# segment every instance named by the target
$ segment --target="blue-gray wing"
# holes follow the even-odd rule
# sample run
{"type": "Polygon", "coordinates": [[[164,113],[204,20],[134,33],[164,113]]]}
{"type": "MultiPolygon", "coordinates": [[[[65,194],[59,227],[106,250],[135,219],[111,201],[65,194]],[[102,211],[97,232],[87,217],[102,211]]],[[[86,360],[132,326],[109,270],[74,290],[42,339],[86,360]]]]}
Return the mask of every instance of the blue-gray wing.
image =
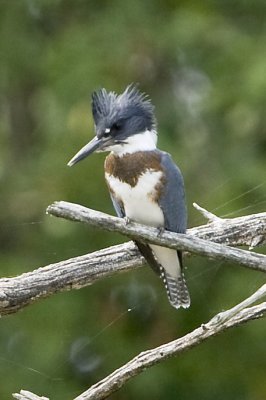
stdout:
{"type": "Polygon", "coordinates": [[[164,215],[165,222],[163,227],[167,230],[180,233],[185,233],[187,226],[187,212],[186,207],[185,194],[184,183],[182,175],[179,169],[172,160],[170,155],[165,152],[161,152],[161,165],[163,169],[165,176],[165,181],[161,196],[159,202],[164,215]]]}
{"type": "Polygon", "coordinates": [[[125,213],[124,208],[122,203],[118,201],[118,200],[111,192],[110,195],[113,205],[114,208],[118,217],[123,218],[125,217],[125,213]]]}

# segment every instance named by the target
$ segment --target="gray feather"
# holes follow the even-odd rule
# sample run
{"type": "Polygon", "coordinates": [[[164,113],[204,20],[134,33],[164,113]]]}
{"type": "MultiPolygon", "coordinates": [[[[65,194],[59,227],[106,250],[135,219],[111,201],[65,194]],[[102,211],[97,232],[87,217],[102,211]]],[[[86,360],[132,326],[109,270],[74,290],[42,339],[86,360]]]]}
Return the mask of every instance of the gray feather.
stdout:
{"type": "Polygon", "coordinates": [[[164,281],[170,303],[177,309],[181,307],[186,308],[190,307],[190,298],[189,294],[183,273],[182,272],[178,278],[174,278],[164,270],[162,273],[162,278],[164,281]]]}
{"type": "Polygon", "coordinates": [[[125,217],[125,213],[124,208],[122,203],[117,200],[115,196],[110,193],[110,195],[113,205],[114,208],[118,217],[123,218],[125,217]]]}
{"type": "Polygon", "coordinates": [[[182,175],[178,167],[174,163],[171,158],[169,154],[165,152],[161,152],[161,165],[164,171],[166,181],[162,195],[161,195],[159,204],[163,211],[165,222],[164,226],[166,230],[179,233],[185,233],[187,226],[187,212],[186,207],[185,196],[184,183],[182,175]]]}
{"type": "MultiPolygon", "coordinates": [[[[159,203],[164,215],[164,228],[170,231],[180,233],[185,233],[187,225],[187,214],[185,198],[184,181],[181,173],[179,169],[172,160],[170,155],[165,152],[161,152],[161,165],[163,169],[165,178],[165,185],[159,203]]],[[[186,308],[190,306],[190,297],[182,270],[183,266],[182,259],[182,251],[177,251],[180,266],[180,270],[178,276],[173,277],[163,267],[161,270],[161,276],[165,284],[170,303],[176,308],[182,307],[186,308]]]]}
{"type": "Polygon", "coordinates": [[[113,125],[124,125],[125,122],[127,126],[123,126],[123,139],[124,139],[134,133],[138,133],[143,131],[146,129],[154,129],[156,125],[156,121],[154,113],[154,107],[146,94],[139,91],[135,85],[131,83],[123,93],[119,95],[114,92],[107,92],[106,89],[102,89],[92,94],[92,111],[94,120],[96,127],[96,133],[98,137],[105,128],[111,129],[113,125]]]}

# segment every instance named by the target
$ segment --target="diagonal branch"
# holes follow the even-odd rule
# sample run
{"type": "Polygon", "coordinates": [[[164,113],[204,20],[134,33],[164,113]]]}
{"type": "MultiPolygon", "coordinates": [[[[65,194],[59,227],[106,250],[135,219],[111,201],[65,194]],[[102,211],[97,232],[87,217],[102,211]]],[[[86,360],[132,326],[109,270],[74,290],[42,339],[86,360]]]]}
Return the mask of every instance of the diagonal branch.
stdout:
{"type": "Polygon", "coordinates": [[[73,289],[79,289],[89,285],[104,277],[108,277],[118,272],[122,272],[139,267],[145,263],[133,243],[129,242],[122,245],[113,246],[99,251],[88,254],[45,266],[13,278],[4,278],[0,279],[0,314],[1,316],[13,313],[30,304],[34,303],[40,299],[48,297],[56,293],[73,289]]]}
{"type": "Polygon", "coordinates": [[[193,205],[210,223],[202,226],[190,229],[190,233],[192,234],[196,233],[196,236],[204,239],[226,244],[233,246],[239,246],[244,245],[249,246],[250,250],[256,246],[266,244],[266,213],[253,214],[235,218],[220,218],[199,206],[199,205],[193,202],[193,205]],[[212,228],[215,227],[216,234],[214,239],[212,235],[212,228]]]}
{"type": "MultiPolygon", "coordinates": [[[[98,400],[105,399],[124,385],[127,381],[143,372],[148,368],[191,349],[192,348],[199,345],[208,339],[219,334],[229,329],[252,320],[264,317],[266,313],[266,301],[254,306],[251,305],[266,296],[266,285],[263,285],[260,289],[247,299],[236,306],[222,313],[216,315],[207,323],[202,325],[198,328],[182,337],[160,346],[143,352],[115,371],[105,378],[100,381],[78,396],[73,400],[98,400]]],[[[32,399],[29,397],[22,397],[23,393],[30,393],[23,391],[19,394],[12,395],[18,399],[23,400],[32,399]]],[[[38,397],[32,397],[34,399],[43,399],[38,397]]]]}
{"type": "MultiPolygon", "coordinates": [[[[99,279],[108,277],[113,274],[134,269],[144,265],[145,261],[132,242],[128,242],[121,245],[110,247],[96,252],[46,266],[13,278],[4,278],[0,279],[0,315],[4,315],[13,313],[28,305],[33,303],[40,299],[50,296],[58,292],[85,287],[95,282],[99,279]]],[[[266,213],[261,213],[238,218],[223,220],[218,220],[206,225],[194,228],[188,230],[186,237],[198,238],[212,240],[212,242],[225,243],[232,245],[250,245],[252,241],[263,242],[266,237],[266,213]]],[[[113,218],[101,213],[93,212],[97,215],[109,218],[113,218]]],[[[253,256],[266,257],[247,252],[253,256]]],[[[261,263],[260,270],[266,270],[261,263]]],[[[79,206],[75,206],[83,209],[87,212],[86,208],[79,206]]],[[[125,226],[123,220],[118,221],[125,226]]],[[[61,202],[58,204],[70,204],[61,202]]]]}
{"type": "MultiPolygon", "coordinates": [[[[123,233],[132,238],[136,238],[172,248],[186,250],[196,254],[201,254],[209,257],[235,261],[243,265],[266,272],[266,256],[232,248],[218,243],[225,243],[233,245],[245,244],[251,246],[265,243],[266,231],[266,213],[233,219],[223,220],[198,207],[212,221],[208,225],[188,230],[187,235],[165,233],[159,236],[157,230],[136,224],[126,225],[124,221],[71,203],[59,202],[50,206],[47,211],[54,215],[77,221],[84,222],[109,230],[123,233]],[[206,242],[205,238],[212,239],[206,242]]],[[[6,313],[13,312],[40,297],[45,297],[59,291],[82,287],[114,272],[123,271],[139,266],[144,263],[133,243],[129,242],[121,245],[45,267],[28,274],[24,274],[16,278],[0,280],[0,304],[6,313]],[[26,294],[23,301],[19,302],[14,293],[14,287],[26,294]],[[25,284],[28,289],[23,292],[21,284],[25,284]],[[13,292],[13,304],[9,299],[13,292]]],[[[148,368],[167,359],[178,355],[200,344],[209,338],[219,334],[230,328],[234,327],[251,320],[263,317],[266,313],[266,302],[251,306],[266,295],[266,285],[263,285],[257,292],[234,307],[216,315],[207,323],[182,337],[153,349],[143,352],[74,399],[75,400],[97,400],[104,399],[116,391],[130,379],[138,375],[148,368]]],[[[14,398],[21,400],[41,400],[46,398],[38,396],[30,392],[21,390],[20,394],[13,394],[14,398]]]]}
{"type": "Polygon", "coordinates": [[[41,397],[28,391],[22,390],[21,390],[19,394],[13,394],[13,397],[18,400],[49,400],[49,398],[45,397],[41,397]]]}
{"type": "Polygon", "coordinates": [[[223,320],[215,319],[215,317],[205,324],[184,336],[173,341],[165,344],[153,349],[143,352],[127,363],[77,397],[73,400],[99,400],[107,398],[111,394],[120,388],[130,379],[138,375],[147,369],[167,359],[178,355],[200,344],[211,337],[219,334],[228,329],[239,325],[252,319],[260,318],[266,314],[266,302],[260,303],[260,305],[244,309],[228,319],[223,320]]]}
{"type": "Polygon", "coordinates": [[[118,232],[126,235],[130,238],[139,240],[171,248],[185,251],[215,259],[235,262],[241,265],[256,269],[262,271],[266,272],[266,256],[248,251],[233,248],[228,246],[215,243],[202,239],[178,233],[166,232],[158,234],[158,229],[134,223],[127,224],[124,219],[110,216],[101,212],[95,211],[76,204],[64,202],[56,202],[48,207],[47,212],[52,215],[68,219],[73,221],[84,222],[105,230],[118,232]]]}

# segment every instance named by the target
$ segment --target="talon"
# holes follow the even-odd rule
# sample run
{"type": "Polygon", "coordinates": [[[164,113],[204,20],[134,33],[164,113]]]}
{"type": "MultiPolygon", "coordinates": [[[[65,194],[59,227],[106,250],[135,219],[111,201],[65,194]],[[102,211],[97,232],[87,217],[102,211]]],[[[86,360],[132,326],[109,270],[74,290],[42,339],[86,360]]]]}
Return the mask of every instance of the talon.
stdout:
{"type": "Polygon", "coordinates": [[[129,217],[125,216],[127,217],[124,217],[124,220],[126,225],[130,224],[131,221],[129,217]]]}
{"type": "Polygon", "coordinates": [[[165,227],[158,227],[157,237],[159,237],[163,234],[165,229],[163,228],[165,227]]]}

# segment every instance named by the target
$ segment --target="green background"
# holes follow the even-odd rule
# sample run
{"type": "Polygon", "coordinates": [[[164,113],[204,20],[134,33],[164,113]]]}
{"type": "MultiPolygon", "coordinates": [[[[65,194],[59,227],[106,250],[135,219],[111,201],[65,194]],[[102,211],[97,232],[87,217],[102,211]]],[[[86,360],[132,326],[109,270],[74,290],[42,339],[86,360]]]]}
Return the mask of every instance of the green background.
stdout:
{"type": "MultiPolygon", "coordinates": [[[[95,155],[70,169],[65,164],[93,135],[93,124],[90,108],[90,93],[101,87],[120,92],[131,82],[139,82],[140,89],[149,94],[155,106],[159,127],[159,148],[170,152],[182,171],[185,178],[190,227],[205,223],[204,218],[191,206],[194,201],[220,216],[237,216],[264,211],[266,202],[266,112],[266,4],[264,0],[182,1],[167,0],[101,1],[67,0],[1,0],[0,5],[0,163],[1,203],[0,255],[1,276],[13,276],[45,265],[123,242],[125,238],[78,224],[55,219],[44,214],[46,207],[55,200],[73,201],[112,214],[112,207],[103,177],[103,155],[95,155]]],[[[216,313],[234,305],[255,291],[264,281],[263,275],[231,264],[194,257],[186,260],[186,275],[192,298],[191,309],[177,311],[169,305],[162,283],[148,267],[130,273],[114,276],[82,290],[59,294],[2,319],[0,323],[0,399],[10,399],[12,393],[24,388],[56,400],[71,399],[140,352],[181,336],[209,319],[216,313]]],[[[144,372],[111,397],[115,399],[193,399],[260,400],[266,398],[266,368],[265,321],[261,320],[223,334],[179,357],[163,363],[144,372]]]]}

